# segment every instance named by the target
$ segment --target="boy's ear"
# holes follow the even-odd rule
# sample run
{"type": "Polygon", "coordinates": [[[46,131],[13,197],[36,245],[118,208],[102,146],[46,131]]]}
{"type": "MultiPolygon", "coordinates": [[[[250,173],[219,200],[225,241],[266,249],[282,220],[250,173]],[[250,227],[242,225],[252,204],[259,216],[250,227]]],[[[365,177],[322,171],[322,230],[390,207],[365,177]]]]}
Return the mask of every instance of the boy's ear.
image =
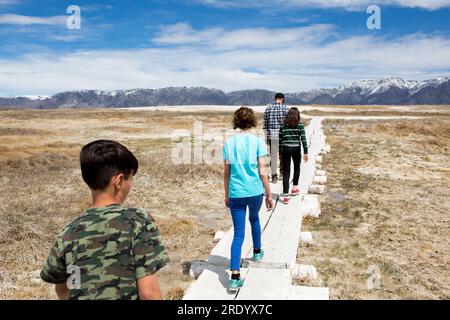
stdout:
{"type": "Polygon", "coordinates": [[[114,187],[115,190],[120,190],[120,189],[122,186],[125,179],[123,172],[112,177],[112,183],[111,183],[114,187]]]}

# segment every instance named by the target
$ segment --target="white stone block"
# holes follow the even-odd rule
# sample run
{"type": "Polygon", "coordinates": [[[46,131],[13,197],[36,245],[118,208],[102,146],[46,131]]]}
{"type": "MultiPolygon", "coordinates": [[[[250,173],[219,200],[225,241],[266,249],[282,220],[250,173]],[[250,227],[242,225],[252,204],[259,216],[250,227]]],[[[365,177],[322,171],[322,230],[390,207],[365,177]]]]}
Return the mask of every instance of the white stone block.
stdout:
{"type": "MultiPolygon", "coordinates": [[[[236,292],[227,291],[230,274],[228,267],[215,266],[209,265],[201,274],[197,280],[192,283],[185,292],[183,300],[234,300],[236,296],[236,292]]],[[[241,275],[245,279],[248,270],[241,268],[241,275]]]]}
{"type": "Polygon", "coordinates": [[[323,194],[325,191],[325,186],[323,185],[314,185],[314,184],[309,186],[308,192],[312,194],[323,194]]]}
{"type": "Polygon", "coordinates": [[[197,279],[206,268],[208,265],[208,263],[204,261],[192,261],[191,264],[189,272],[190,277],[194,279],[197,279]]]}
{"type": "Polygon", "coordinates": [[[313,183],[318,184],[326,184],[327,182],[327,177],[325,176],[319,176],[315,175],[313,179],[313,183]]]}
{"type": "Polygon", "coordinates": [[[302,279],[312,280],[316,280],[318,277],[317,271],[315,267],[311,265],[306,265],[296,264],[291,270],[291,274],[293,279],[304,280],[302,279]]]}
{"type": "Polygon", "coordinates": [[[220,230],[216,232],[214,236],[214,242],[217,242],[224,238],[224,236],[227,234],[223,231],[220,231],[220,230]]]}
{"type": "Polygon", "coordinates": [[[320,156],[316,156],[316,163],[322,164],[323,162],[323,157],[319,155],[320,156]]]}
{"type": "Polygon", "coordinates": [[[287,300],[292,281],[291,274],[289,269],[261,269],[253,268],[249,270],[247,275],[244,279],[245,281],[244,285],[237,296],[236,300],[287,300]]]}
{"type": "Polygon", "coordinates": [[[301,232],[300,235],[300,239],[301,243],[312,245],[314,243],[312,233],[310,232],[301,232]]]}
{"type": "Polygon", "coordinates": [[[326,176],[326,171],[324,170],[316,170],[315,175],[318,176],[326,176]]]}
{"type": "Polygon", "coordinates": [[[300,210],[303,218],[304,217],[310,217],[317,218],[319,217],[321,213],[319,200],[317,195],[316,195],[309,194],[304,196],[303,200],[300,205],[300,210]]]}
{"type": "Polygon", "coordinates": [[[329,288],[318,287],[296,286],[291,286],[290,291],[288,298],[288,300],[329,300],[329,288]]]}
{"type": "Polygon", "coordinates": [[[327,153],[331,152],[331,146],[328,144],[326,144],[324,148],[324,149],[327,153]]]}
{"type": "Polygon", "coordinates": [[[322,165],[318,163],[315,163],[315,168],[320,170],[321,168],[322,170],[322,165]]]}

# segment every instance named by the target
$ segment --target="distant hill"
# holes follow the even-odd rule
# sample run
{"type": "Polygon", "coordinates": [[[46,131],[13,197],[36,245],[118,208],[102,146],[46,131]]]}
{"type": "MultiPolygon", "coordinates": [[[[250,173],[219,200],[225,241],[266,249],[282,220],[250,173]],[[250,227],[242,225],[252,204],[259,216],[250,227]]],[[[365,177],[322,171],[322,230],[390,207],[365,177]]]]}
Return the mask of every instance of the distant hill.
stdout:
{"type": "MultiPolygon", "coordinates": [[[[201,87],[169,87],[160,89],[142,89],[107,91],[85,90],[59,93],[51,97],[0,97],[0,107],[7,108],[39,108],[43,109],[56,108],[137,107],[146,106],[181,105],[266,105],[273,101],[275,92],[257,89],[237,91],[226,93],[220,90],[201,87]]],[[[450,104],[450,78],[444,77],[423,81],[410,81],[395,77],[376,80],[360,80],[351,84],[331,89],[316,89],[305,92],[290,93],[286,94],[286,102],[291,105],[304,104],[357,105],[390,105],[395,104],[402,105],[425,104],[450,104]]]]}

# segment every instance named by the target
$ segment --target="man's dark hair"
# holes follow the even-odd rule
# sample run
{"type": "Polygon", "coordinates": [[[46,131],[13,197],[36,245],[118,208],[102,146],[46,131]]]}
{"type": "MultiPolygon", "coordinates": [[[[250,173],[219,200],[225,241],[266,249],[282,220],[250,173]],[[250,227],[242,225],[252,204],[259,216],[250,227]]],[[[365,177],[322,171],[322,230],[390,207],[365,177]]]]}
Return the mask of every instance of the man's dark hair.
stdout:
{"type": "Polygon", "coordinates": [[[80,161],[82,176],[86,184],[93,190],[104,190],[108,185],[112,177],[118,174],[123,173],[128,180],[130,174],[135,175],[138,169],[138,161],[134,155],[124,146],[117,142],[106,140],[98,140],[85,145],[82,149],[80,155],[80,161]]]}
{"type": "Polygon", "coordinates": [[[283,99],[284,102],[285,96],[283,93],[276,93],[275,98],[275,100],[279,99],[283,99]]]}
{"type": "Polygon", "coordinates": [[[233,128],[235,129],[239,128],[244,130],[253,128],[257,126],[257,119],[254,112],[251,108],[246,107],[242,107],[235,111],[233,121],[233,128]]]}

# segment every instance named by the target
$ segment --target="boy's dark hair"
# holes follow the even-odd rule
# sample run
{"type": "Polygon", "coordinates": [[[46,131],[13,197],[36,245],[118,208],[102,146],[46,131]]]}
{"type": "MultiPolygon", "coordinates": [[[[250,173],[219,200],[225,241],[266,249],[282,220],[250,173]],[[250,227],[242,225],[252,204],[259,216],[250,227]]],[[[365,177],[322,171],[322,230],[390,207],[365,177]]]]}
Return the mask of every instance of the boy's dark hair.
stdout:
{"type": "Polygon", "coordinates": [[[244,130],[253,128],[257,126],[257,119],[254,112],[251,108],[246,107],[242,107],[235,111],[233,121],[233,128],[235,129],[239,128],[244,130]]]}
{"type": "Polygon", "coordinates": [[[276,93],[275,98],[275,100],[279,99],[283,99],[283,103],[285,99],[285,95],[282,93],[276,93]]]}
{"type": "Polygon", "coordinates": [[[289,111],[286,117],[284,122],[286,127],[291,127],[289,128],[295,127],[299,125],[301,119],[299,110],[295,107],[292,107],[289,111]]]}
{"type": "Polygon", "coordinates": [[[124,173],[126,180],[131,174],[136,175],[138,168],[138,161],[134,155],[124,146],[117,142],[106,140],[98,140],[85,145],[82,149],[80,155],[80,161],[82,176],[86,184],[93,190],[104,190],[108,185],[112,177],[120,173],[124,173]]]}

